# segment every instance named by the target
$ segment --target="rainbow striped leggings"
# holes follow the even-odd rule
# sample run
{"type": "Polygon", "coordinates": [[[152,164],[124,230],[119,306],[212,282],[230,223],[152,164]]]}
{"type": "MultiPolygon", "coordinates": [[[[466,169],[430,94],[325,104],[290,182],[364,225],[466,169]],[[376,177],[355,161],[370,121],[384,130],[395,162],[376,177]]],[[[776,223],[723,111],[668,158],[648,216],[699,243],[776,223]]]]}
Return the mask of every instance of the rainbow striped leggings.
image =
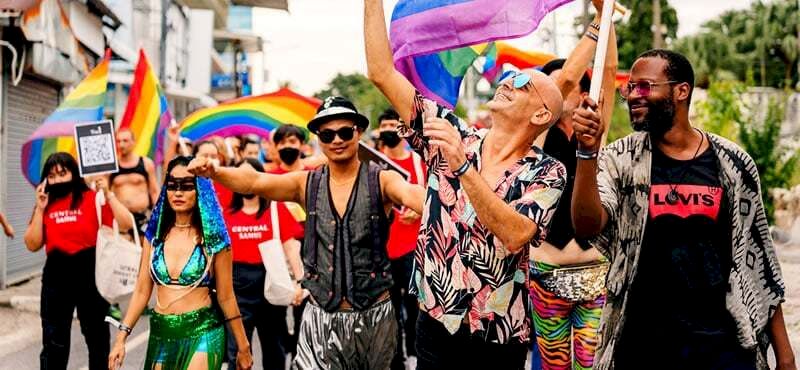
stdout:
{"type": "Polygon", "coordinates": [[[557,266],[534,261],[531,265],[531,273],[533,277],[530,284],[530,291],[533,307],[533,320],[536,336],[536,340],[533,357],[532,370],[591,369],[593,365],[594,355],[597,344],[598,331],[602,310],[606,298],[604,294],[592,301],[576,303],[557,297],[554,293],[547,291],[536,279],[537,274],[546,271],[551,271],[559,267],[557,266]]]}

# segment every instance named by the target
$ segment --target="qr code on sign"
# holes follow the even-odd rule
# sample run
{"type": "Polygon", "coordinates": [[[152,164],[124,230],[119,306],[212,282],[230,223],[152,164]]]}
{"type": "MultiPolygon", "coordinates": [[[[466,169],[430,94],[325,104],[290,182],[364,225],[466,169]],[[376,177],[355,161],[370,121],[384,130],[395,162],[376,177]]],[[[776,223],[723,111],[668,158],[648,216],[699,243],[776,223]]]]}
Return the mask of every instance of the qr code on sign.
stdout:
{"type": "Polygon", "coordinates": [[[85,136],[80,138],[80,157],[84,166],[95,166],[115,163],[114,150],[114,140],[111,134],[100,134],[102,135],[85,136]]]}

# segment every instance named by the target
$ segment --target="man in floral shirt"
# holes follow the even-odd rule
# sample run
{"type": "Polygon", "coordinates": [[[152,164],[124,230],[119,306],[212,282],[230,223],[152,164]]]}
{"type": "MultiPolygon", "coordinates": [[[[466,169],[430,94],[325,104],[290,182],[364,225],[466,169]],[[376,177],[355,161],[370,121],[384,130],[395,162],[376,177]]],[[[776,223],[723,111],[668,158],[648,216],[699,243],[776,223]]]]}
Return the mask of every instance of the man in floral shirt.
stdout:
{"type": "Polygon", "coordinates": [[[465,368],[518,369],[523,368],[531,334],[528,298],[528,248],[539,244],[543,239],[566,182],[566,173],[563,165],[533,146],[534,139],[552,125],[560,115],[562,100],[559,89],[550,78],[539,72],[531,70],[515,73],[503,80],[492,101],[488,103],[494,124],[490,130],[473,130],[450,111],[423,98],[405,78],[394,69],[380,0],[365,0],[365,36],[369,77],[382,91],[408,125],[398,128],[416,151],[423,155],[428,165],[427,192],[421,230],[417,244],[415,270],[411,284],[419,299],[421,311],[417,326],[418,369],[465,368]]]}

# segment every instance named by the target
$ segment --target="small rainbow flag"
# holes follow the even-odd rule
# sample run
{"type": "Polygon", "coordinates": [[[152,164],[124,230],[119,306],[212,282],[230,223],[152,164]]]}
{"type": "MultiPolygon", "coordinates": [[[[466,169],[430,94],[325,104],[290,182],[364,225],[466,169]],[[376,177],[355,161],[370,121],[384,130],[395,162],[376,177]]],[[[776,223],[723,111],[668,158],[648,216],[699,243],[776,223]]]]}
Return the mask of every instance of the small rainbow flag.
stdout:
{"type": "Polygon", "coordinates": [[[510,64],[520,69],[540,67],[552,60],[557,58],[555,55],[543,52],[535,51],[524,51],[504,42],[495,42],[491,51],[487,52],[483,70],[484,77],[491,82],[494,82],[497,77],[502,71],[505,64],[510,64]]]}
{"type": "Polygon", "coordinates": [[[45,161],[52,154],[58,152],[67,152],[76,157],[76,152],[74,138],[74,127],[77,123],[98,121],[103,119],[103,111],[107,87],[109,65],[111,53],[107,49],[104,58],[75,89],[71,92],[61,104],[29,138],[22,147],[21,160],[21,166],[23,174],[29,182],[35,186],[41,182],[41,171],[45,161]]]}
{"type": "Polygon", "coordinates": [[[400,0],[393,9],[390,34],[395,66],[422,94],[443,104],[452,107],[456,102],[461,80],[468,67],[484,50],[476,51],[473,46],[496,40],[523,36],[535,30],[545,15],[571,0],[400,0]],[[436,74],[444,74],[445,69],[449,75],[435,79],[436,74]]]}
{"type": "Polygon", "coordinates": [[[262,137],[267,137],[272,130],[283,124],[292,124],[304,127],[314,116],[321,102],[317,99],[300,95],[287,88],[282,88],[275,92],[267,94],[240,98],[228,101],[214,107],[206,108],[196,111],[184,119],[181,123],[181,136],[193,141],[203,140],[211,136],[228,136],[248,134],[255,134],[262,137]]]}
{"type": "Polygon", "coordinates": [[[134,79],[129,95],[124,115],[119,126],[119,130],[128,129],[135,135],[137,141],[134,150],[137,155],[153,158],[156,163],[160,163],[163,158],[163,148],[167,130],[172,120],[172,115],[168,106],[167,100],[156,75],[153,71],[146,57],[144,50],[140,49],[138,62],[134,74],[134,79]]]}

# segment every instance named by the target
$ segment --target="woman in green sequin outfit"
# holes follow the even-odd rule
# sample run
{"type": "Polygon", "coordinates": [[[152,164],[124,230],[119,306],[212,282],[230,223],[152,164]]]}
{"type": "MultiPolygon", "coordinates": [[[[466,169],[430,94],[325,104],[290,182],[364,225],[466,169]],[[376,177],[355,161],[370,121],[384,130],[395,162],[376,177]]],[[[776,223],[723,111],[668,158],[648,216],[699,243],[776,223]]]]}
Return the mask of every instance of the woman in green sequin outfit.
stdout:
{"type": "Polygon", "coordinates": [[[232,287],[232,262],[230,242],[212,184],[206,179],[194,177],[185,169],[191,158],[177,157],[170,162],[167,170],[168,174],[159,200],[149,221],[137,283],[127,314],[119,327],[119,332],[109,358],[109,369],[121,368],[125,355],[125,341],[147,305],[154,287],[156,291],[156,307],[150,318],[150,335],[144,369],[175,370],[220,369],[226,348],[224,324],[228,323],[238,346],[237,369],[248,369],[252,368],[252,359],[232,287]],[[216,298],[212,294],[212,287],[216,288],[216,298]]]}

